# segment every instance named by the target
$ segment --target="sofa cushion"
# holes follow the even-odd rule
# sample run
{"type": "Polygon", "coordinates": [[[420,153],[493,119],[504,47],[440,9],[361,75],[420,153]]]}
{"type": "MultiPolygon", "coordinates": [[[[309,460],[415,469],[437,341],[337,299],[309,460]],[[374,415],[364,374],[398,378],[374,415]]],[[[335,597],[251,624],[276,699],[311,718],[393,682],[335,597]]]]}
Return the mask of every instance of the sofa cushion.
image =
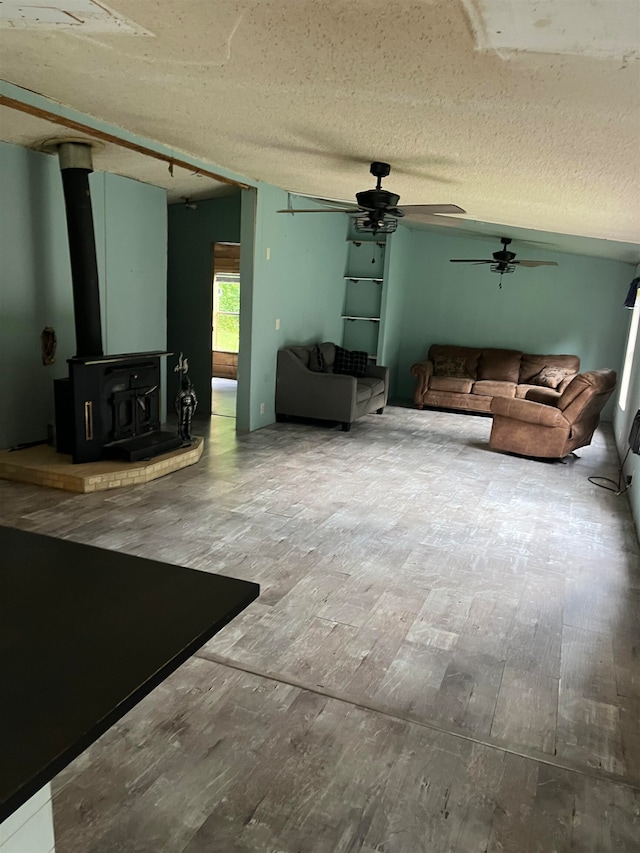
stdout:
{"type": "Polygon", "coordinates": [[[337,374],[346,374],[358,377],[363,377],[366,373],[368,362],[368,354],[364,351],[350,351],[336,345],[335,350],[335,359],[333,365],[333,372],[337,374]]]}
{"type": "Polygon", "coordinates": [[[556,366],[548,366],[543,368],[534,376],[530,380],[530,384],[548,388],[555,389],[569,376],[574,372],[568,368],[556,366]]]}
{"type": "Polygon", "coordinates": [[[319,348],[324,358],[327,372],[332,373],[335,359],[336,345],[332,342],[324,342],[319,344],[319,348]]]}
{"type": "Polygon", "coordinates": [[[574,355],[532,354],[523,354],[521,363],[518,383],[531,383],[532,378],[539,373],[542,368],[550,366],[555,366],[567,368],[572,373],[578,373],[580,366],[580,361],[578,357],[574,355]]]}
{"type": "Polygon", "coordinates": [[[463,378],[469,378],[469,374],[466,367],[467,358],[464,356],[436,355],[434,358],[434,375],[442,377],[463,378]]]}
{"type": "Polygon", "coordinates": [[[309,369],[315,372],[327,373],[327,367],[325,358],[321,348],[319,345],[315,345],[311,350],[309,354],[309,369]]]}
{"type": "Polygon", "coordinates": [[[358,382],[356,390],[356,403],[358,404],[369,401],[372,395],[370,386],[358,382]]]}
{"type": "Polygon", "coordinates": [[[370,396],[373,397],[385,393],[385,384],[383,379],[376,377],[366,377],[358,377],[358,392],[361,386],[368,387],[370,391],[370,396]]]}
{"type": "Polygon", "coordinates": [[[483,350],[479,361],[477,379],[482,380],[495,380],[503,382],[518,383],[522,352],[506,349],[487,348],[483,350]]]}
{"type": "Polygon", "coordinates": [[[526,392],[525,399],[547,405],[556,406],[561,395],[555,390],[548,388],[533,386],[517,386],[519,387],[531,389],[526,392]]]}
{"type": "Polygon", "coordinates": [[[516,398],[527,399],[535,399],[539,401],[545,402],[548,400],[557,400],[560,396],[559,390],[554,390],[530,384],[521,383],[516,386],[516,398]],[[542,397],[534,396],[530,396],[530,393],[533,393],[542,395],[542,397]]]}
{"type": "Polygon", "coordinates": [[[302,361],[302,362],[305,367],[309,367],[310,352],[313,347],[305,346],[292,346],[288,348],[302,361]]]}
{"type": "Polygon", "coordinates": [[[466,359],[466,374],[470,379],[475,379],[477,375],[477,365],[482,351],[479,349],[455,345],[448,345],[432,344],[429,350],[428,356],[430,361],[435,364],[435,358],[442,357],[456,358],[463,357],[466,359]]]}
{"type": "Polygon", "coordinates": [[[473,385],[473,380],[469,379],[446,376],[441,376],[433,375],[430,380],[429,385],[429,390],[463,393],[470,393],[473,385]]]}
{"type": "Polygon", "coordinates": [[[516,387],[515,382],[507,382],[487,380],[477,380],[473,386],[472,393],[476,395],[487,396],[515,397],[516,387]]]}

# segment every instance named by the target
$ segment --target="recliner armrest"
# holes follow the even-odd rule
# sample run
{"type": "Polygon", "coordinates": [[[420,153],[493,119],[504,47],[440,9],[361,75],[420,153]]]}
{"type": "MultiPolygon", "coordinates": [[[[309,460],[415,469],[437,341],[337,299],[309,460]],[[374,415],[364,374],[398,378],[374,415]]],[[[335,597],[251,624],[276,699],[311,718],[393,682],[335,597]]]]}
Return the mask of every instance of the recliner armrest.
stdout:
{"type": "Polygon", "coordinates": [[[555,407],[524,399],[519,398],[493,397],[491,405],[492,414],[509,418],[524,422],[550,427],[569,427],[568,423],[562,412],[555,407]]]}

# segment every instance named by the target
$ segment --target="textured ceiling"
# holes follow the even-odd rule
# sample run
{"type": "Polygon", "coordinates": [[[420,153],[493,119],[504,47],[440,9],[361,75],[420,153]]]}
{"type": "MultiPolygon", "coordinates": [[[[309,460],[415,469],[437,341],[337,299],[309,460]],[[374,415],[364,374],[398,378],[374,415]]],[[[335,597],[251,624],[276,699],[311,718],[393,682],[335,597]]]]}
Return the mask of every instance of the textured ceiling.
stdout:
{"type": "MultiPolygon", "coordinates": [[[[539,16],[532,24],[537,39],[528,52],[524,14],[539,6],[566,8],[568,0],[535,4],[529,0],[314,0],[113,0],[109,7],[128,23],[112,33],[104,26],[30,25],[0,29],[0,78],[244,176],[304,194],[346,200],[373,184],[367,165],[374,159],[391,162],[392,172],[384,186],[401,195],[401,204],[456,203],[468,210],[469,220],[640,244],[640,63],[635,46],[640,39],[640,0],[572,1],[575,32],[566,26],[567,17],[539,16]],[[593,56],[608,5],[626,25],[624,42],[607,28],[609,57],[593,56]],[[503,8],[504,24],[517,25],[518,49],[505,48],[505,34],[497,51],[486,46],[503,8]],[[551,53],[540,53],[541,32],[548,32],[551,53]]],[[[0,129],[2,139],[30,144],[45,135],[35,125],[30,131],[14,111],[2,110],[0,129]]]]}

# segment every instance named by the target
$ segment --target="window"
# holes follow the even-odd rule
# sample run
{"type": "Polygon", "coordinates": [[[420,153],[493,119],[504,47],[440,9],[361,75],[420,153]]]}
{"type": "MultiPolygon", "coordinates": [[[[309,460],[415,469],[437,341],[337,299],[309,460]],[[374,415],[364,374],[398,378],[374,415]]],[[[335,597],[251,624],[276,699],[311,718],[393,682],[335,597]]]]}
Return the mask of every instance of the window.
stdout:
{"type": "Polygon", "coordinates": [[[236,273],[217,273],[214,277],[213,300],[212,349],[217,350],[237,353],[239,349],[240,284],[240,275],[236,273]]]}
{"type": "Polygon", "coordinates": [[[625,412],[628,400],[629,387],[636,345],[638,337],[638,329],[640,318],[640,299],[637,292],[635,306],[632,310],[632,317],[629,332],[620,386],[619,402],[618,403],[620,409],[625,412]]]}

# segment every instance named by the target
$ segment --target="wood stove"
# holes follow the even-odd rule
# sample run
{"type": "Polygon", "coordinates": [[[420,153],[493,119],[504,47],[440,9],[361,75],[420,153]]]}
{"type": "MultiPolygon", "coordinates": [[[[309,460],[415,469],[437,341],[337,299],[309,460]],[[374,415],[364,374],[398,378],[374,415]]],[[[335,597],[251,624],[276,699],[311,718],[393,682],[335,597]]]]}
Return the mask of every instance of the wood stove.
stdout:
{"type": "Polygon", "coordinates": [[[103,355],[101,328],[98,278],[93,221],[88,176],[92,170],[90,145],[83,142],[61,142],[58,148],[65,200],[71,263],[77,355],[69,360],[69,378],[54,380],[56,450],[72,455],[74,463],[92,462],[103,458],[118,457],[132,461],[157,455],[182,445],[182,438],[174,433],[162,432],[160,410],[161,358],[172,354],[164,351],[110,355],[103,355]]]}

